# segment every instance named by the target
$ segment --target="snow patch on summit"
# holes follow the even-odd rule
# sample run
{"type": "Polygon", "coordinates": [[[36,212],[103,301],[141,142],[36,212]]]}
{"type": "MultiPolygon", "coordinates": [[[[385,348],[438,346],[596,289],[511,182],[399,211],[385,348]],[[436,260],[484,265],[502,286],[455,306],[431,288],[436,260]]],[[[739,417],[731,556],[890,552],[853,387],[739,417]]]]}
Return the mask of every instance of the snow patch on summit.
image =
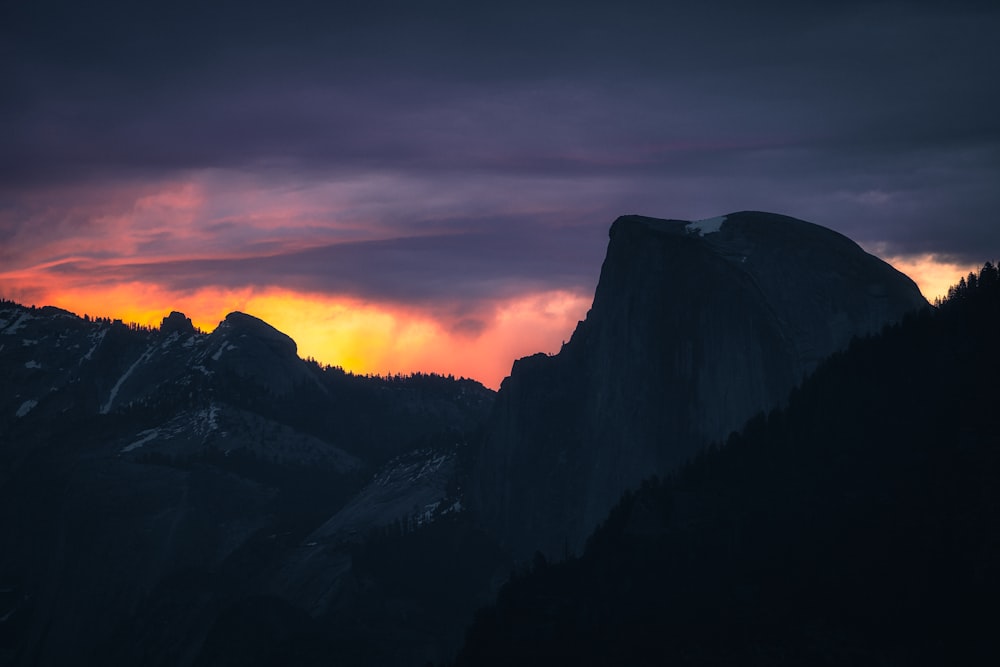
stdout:
{"type": "Polygon", "coordinates": [[[696,233],[700,236],[715,233],[720,231],[722,225],[726,220],[728,216],[721,216],[689,222],[685,225],[687,233],[694,234],[696,233]]]}

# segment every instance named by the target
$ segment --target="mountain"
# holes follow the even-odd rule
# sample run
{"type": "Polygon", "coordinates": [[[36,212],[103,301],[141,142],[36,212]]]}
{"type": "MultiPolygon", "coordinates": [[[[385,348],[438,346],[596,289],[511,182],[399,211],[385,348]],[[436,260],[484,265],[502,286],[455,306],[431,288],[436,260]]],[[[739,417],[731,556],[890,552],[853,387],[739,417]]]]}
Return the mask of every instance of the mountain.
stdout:
{"type": "MultiPolygon", "coordinates": [[[[299,358],[294,340],[253,316],[233,312],[210,334],[197,330],[183,313],[170,313],[156,329],[0,300],[0,613],[0,665],[279,665],[284,664],[407,665],[450,660],[476,607],[488,602],[517,560],[579,552],[587,535],[625,491],[653,473],[664,474],[726,435],[762,408],[783,404],[791,388],[854,335],[875,331],[926,304],[913,283],[838,234],[789,217],[744,212],[696,223],[627,216],[615,222],[593,307],[559,355],[522,358],[497,395],[473,381],[435,376],[361,377],[299,358]]],[[[660,515],[628,511],[639,531],[660,530],[660,515]]],[[[694,520],[706,501],[689,493],[694,520]]]]}
{"type": "Polygon", "coordinates": [[[499,592],[496,604],[479,612],[456,665],[806,665],[996,665],[1000,656],[1000,613],[995,602],[1000,594],[1000,405],[1000,272],[990,264],[961,283],[937,310],[925,309],[875,336],[857,340],[827,361],[790,396],[786,406],[755,417],[744,428],[665,479],[649,479],[623,496],[591,537],[582,555],[553,565],[540,556],[499,592]]]}
{"type": "Polygon", "coordinates": [[[474,478],[472,499],[485,524],[522,560],[538,549],[551,558],[575,551],[622,493],[653,473],[668,473],[713,441],[723,438],[760,410],[776,406],[824,357],[847,345],[852,336],[868,334],[926,304],[914,282],[837,232],[790,217],[758,212],[742,212],[696,222],[624,216],[611,225],[609,245],[591,310],[557,356],[537,355],[518,360],[500,388],[474,478]]]}
{"type": "MultiPolygon", "coordinates": [[[[182,313],[170,313],[157,329],[83,317],[53,307],[33,308],[3,300],[0,304],[0,567],[0,665],[173,665],[220,664],[216,650],[255,632],[266,643],[249,643],[260,657],[278,641],[340,626],[363,613],[368,600],[354,595],[360,587],[387,587],[393,574],[377,568],[355,569],[354,556],[374,531],[441,523],[436,530],[454,543],[477,544],[481,554],[452,598],[459,616],[485,601],[498,569],[506,572],[507,560],[462,517],[469,442],[474,442],[493,400],[493,393],[474,381],[430,375],[388,378],[360,377],[298,358],[295,341],[259,319],[233,312],[211,333],[199,332],[182,313]]],[[[440,659],[458,643],[461,623],[444,613],[432,624],[423,616],[420,634],[394,656],[440,659]]],[[[427,591],[418,590],[410,605],[429,605],[427,591]]],[[[407,624],[384,620],[385,627],[409,631],[407,624]]]]}

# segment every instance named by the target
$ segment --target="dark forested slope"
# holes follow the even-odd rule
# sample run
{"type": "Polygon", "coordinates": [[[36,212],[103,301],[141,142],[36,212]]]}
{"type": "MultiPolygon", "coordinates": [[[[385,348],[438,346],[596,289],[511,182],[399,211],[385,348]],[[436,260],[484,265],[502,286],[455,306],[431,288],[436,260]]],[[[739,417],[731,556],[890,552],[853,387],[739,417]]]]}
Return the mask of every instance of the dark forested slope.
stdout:
{"type": "MultiPolygon", "coordinates": [[[[460,514],[469,447],[492,403],[493,392],[473,381],[428,375],[388,378],[355,376],[299,358],[294,340],[253,316],[233,312],[211,333],[198,332],[183,314],[171,313],[157,329],[0,301],[0,665],[141,665],[248,664],[248,654],[262,662],[293,638],[344,626],[341,620],[361,617],[382,623],[381,643],[362,643],[364,651],[377,645],[401,665],[452,654],[469,610],[489,598],[495,569],[507,570],[505,561],[484,545],[453,599],[461,599],[452,616],[423,614],[418,630],[373,604],[395,594],[378,566],[355,572],[352,553],[370,532],[402,520],[423,526],[447,519],[436,531],[452,539],[488,543],[460,514]],[[386,594],[353,595],[362,586],[388,589],[386,594]]],[[[406,592],[410,606],[441,607],[425,587],[406,592]]]]}
{"type": "Polygon", "coordinates": [[[936,311],[925,310],[829,359],[791,398],[787,407],[753,419],[742,431],[665,481],[652,480],[625,496],[591,538],[582,557],[551,566],[539,555],[530,571],[517,577],[503,589],[495,606],[480,612],[458,661],[458,665],[633,665],[996,664],[1000,652],[1000,470],[1000,290],[997,269],[989,264],[956,287],[936,311]]]}

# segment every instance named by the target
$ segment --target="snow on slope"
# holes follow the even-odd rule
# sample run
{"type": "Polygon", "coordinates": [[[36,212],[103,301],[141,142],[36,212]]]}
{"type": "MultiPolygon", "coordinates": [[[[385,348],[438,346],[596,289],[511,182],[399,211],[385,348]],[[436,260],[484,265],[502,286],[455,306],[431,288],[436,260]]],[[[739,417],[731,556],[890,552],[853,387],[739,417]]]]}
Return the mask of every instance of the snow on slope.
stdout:
{"type": "Polygon", "coordinates": [[[701,236],[714,233],[720,231],[722,225],[728,217],[724,215],[716,217],[700,220],[690,222],[685,225],[688,233],[697,234],[701,236]]]}
{"type": "Polygon", "coordinates": [[[14,415],[19,418],[26,416],[38,403],[38,401],[31,399],[23,402],[18,409],[14,415]]]}
{"type": "Polygon", "coordinates": [[[108,414],[122,385],[140,364],[150,359],[155,348],[151,344],[143,353],[119,378],[111,390],[107,401],[100,411],[101,414],[108,414]]]}
{"type": "Polygon", "coordinates": [[[372,480],[344,507],[319,528],[308,539],[312,541],[325,540],[354,535],[371,527],[385,525],[412,517],[419,523],[429,520],[447,496],[447,486],[454,470],[455,458],[453,454],[425,450],[405,455],[391,461],[374,476],[372,480]]]}

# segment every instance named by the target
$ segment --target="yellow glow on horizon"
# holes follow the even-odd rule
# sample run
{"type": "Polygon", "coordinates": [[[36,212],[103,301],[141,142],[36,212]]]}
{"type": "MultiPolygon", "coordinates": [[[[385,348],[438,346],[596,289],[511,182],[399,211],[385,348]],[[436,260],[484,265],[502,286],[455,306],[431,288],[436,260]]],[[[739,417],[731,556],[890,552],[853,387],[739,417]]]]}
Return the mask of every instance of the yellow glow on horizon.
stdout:
{"type": "Polygon", "coordinates": [[[944,298],[947,294],[949,288],[958,283],[959,279],[965,277],[971,272],[977,272],[981,265],[957,263],[942,260],[931,254],[920,255],[887,257],[883,259],[901,272],[907,275],[917,284],[925,298],[932,303],[938,298],[944,298]]]}
{"type": "MultiPolygon", "coordinates": [[[[32,281],[13,273],[0,275],[0,294],[29,305],[53,305],[84,315],[107,317],[156,327],[171,310],[183,312],[202,330],[210,333],[229,312],[241,311],[261,319],[295,339],[300,355],[359,374],[391,375],[396,373],[431,372],[472,378],[496,389],[516,359],[539,352],[556,353],[590,308],[591,297],[567,291],[546,291],[481,303],[473,313],[457,314],[396,304],[368,302],[357,299],[272,288],[212,289],[178,292],[150,283],[132,283],[63,287],[41,280],[45,273],[39,272],[32,281]]],[[[912,278],[929,301],[946,295],[949,287],[979,266],[946,262],[932,255],[886,258],[889,263],[912,278]]]]}
{"type": "Polygon", "coordinates": [[[70,310],[81,316],[106,317],[155,327],[173,310],[183,312],[201,330],[211,332],[228,313],[238,310],[259,318],[295,339],[300,355],[359,374],[388,375],[398,373],[429,372],[473,378],[496,390],[515,359],[539,352],[556,353],[563,341],[567,340],[590,306],[590,298],[564,291],[546,291],[487,304],[473,316],[478,325],[471,332],[448,316],[437,317],[415,308],[276,289],[231,289],[207,288],[191,292],[175,292],[147,283],[127,283],[109,286],[43,290],[33,292],[31,298],[36,305],[52,305],[70,310]]]}

